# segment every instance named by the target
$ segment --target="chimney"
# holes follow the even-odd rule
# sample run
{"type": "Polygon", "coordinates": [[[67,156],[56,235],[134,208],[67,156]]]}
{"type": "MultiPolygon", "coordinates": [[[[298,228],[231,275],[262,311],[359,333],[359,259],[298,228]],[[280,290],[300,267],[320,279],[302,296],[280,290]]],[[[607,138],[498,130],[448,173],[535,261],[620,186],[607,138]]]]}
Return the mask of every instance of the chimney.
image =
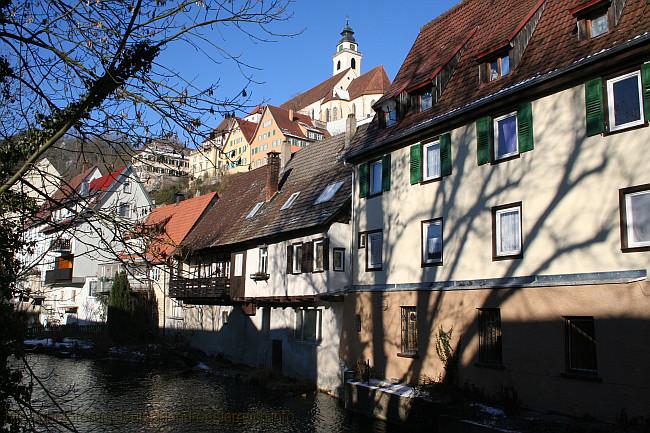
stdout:
{"type": "Polygon", "coordinates": [[[281,145],[281,152],[280,156],[281,160],[280,168],[284,170],[284,168],[291,158],[291,154],[292,154],[290,145],[288,141],[289,140],[284,140],[281,145]]]}
{"type": "Polygon", "coordinates": [[[277,193],[278,189],[279,180],[280,162],[280,153],[276,152],[267,152],[267,172],[265,190],[265,199],[267,202],[277,193]]]}
{"type": "Polygon", "coordinates": [[[292,109],[290,109],[288,110],[289,114],[289,119],[290,121],[294,121],[294,110],[292,109]]]}
{"type": "Polygon", "coordinates": [[[350,143],[356,132],[357,128],[357,123],[356,118],[354,113],[350,113],[346,120],[345,143],[345,148],[349,147],[350,143]]]}
{"type": "Polygon", "coordinates": [[[179,203],[185,199],[185,197],[184,193],[180,192],[176,192],[175,195],[175,202],[177,206],[179,203]]]}

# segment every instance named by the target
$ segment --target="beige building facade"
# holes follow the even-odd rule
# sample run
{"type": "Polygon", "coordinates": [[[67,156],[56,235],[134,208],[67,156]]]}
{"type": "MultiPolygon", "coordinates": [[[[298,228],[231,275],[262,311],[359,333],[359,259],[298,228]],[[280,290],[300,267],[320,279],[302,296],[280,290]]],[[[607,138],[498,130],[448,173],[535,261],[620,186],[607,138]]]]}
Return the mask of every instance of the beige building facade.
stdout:
{"type": "MultiPolygon", "coordinates": [[[[428,39],[450,34],[445,20],[453,20],[454,13],[484,15],[480,0],[465,2],[423,29],[392,87],[377,105],[390,108],[367,128],[347,155],[356,164],[353,197],[353,284],[345,299],[340,357],[350,369],[360,362],[369,362],[379,377],[415,384],[428,380],[447,380],[497,401],[513,395],[522,407],[612,421],[647,417],[649,374],[641,367],[650,361],[650,352],[643,343],[650,335],[650,179],[647,147],[650,95],[642,89],[650,80],[648,42],[641,40],[617,51],[586,55],[593,47],[585,42],[575,60],[562,58],[537,64],[543,45],[537,41],[557,37],[556,43],[578,44],[576,36],[558,36],[561,28],[571,28],[582,16],[564,12],[563,1],[527,2],[518,13],[503,2],[493,5],[493,19],[512,20],[515,42],[522,31],[529,40],[517,49],[526,50],[517,68],[507,72],[511,79],[492,74],[493,83],[481,85],[475,59],[490,51],[478,32],[455,56],[441,56],[452,63],[431,64],[431,71],[448,71],[437,96],[422,90],[412,66],[428,39]],[[520,88],[529,76],[539,80],[520,88]],[[544,66],[556,72],[544,76],[544,66]],[[629,86],[623,94],[619,82],[629,86]]],[[[631,38],[626,22],[638,23],[646,2],[626,2],[620,22],[598,41],[631,38]]],[[[498,74],[505,72],[506,54],[522,55],[499,50],[498,74]]]]}

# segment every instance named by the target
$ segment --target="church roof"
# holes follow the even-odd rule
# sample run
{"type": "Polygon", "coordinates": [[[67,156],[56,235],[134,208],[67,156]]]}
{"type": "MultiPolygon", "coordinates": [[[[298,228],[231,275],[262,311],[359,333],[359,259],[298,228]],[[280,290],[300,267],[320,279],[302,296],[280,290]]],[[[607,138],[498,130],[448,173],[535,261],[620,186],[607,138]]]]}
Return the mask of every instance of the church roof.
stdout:
{"type": "Polygon", "coordinates": [[[339,82],[345,75],[349,69],[347,69],[329,78],[308,90],[294,97],[280,105],[280,108],[298,110],[302,109],[313,103],[318,101],[333,93],[333,90],[339,82]]]}

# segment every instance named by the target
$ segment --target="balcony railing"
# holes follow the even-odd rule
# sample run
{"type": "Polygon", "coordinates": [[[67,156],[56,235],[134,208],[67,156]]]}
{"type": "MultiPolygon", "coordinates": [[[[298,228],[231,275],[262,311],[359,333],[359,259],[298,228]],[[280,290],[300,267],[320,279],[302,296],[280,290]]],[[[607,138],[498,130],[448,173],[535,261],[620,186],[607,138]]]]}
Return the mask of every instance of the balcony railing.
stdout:
{"type": "Polygon", "coordinates": [[[181,299],[229,299],[230,295],[230,283],[228,278],[224,277],[200,278],[189,279],[175,276],[171,278],[169,291],[170,297],[181,299]]]}
{"type": "Polygon", "coordinates": [[[46,271],[45,280],[45,284],[50,284],[68,282],[72,281],[72,274],[73,268],[64,268],[62,269],[55,269],[46,271]]]}
{"type": "Polygon", "coordinates": [[[53,239],[50,244],[50,250],[55,251],[70,251],[71,249],[71,240],[69,239],[53,239]]]}

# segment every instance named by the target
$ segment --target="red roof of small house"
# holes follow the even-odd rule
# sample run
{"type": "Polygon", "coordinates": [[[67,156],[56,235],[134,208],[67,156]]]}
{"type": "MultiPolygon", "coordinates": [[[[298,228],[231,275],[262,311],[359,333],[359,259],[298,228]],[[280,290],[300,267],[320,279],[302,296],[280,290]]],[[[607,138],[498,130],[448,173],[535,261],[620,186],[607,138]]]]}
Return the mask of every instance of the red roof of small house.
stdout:
{"type": "Polygon", "coordinates": [[[163,261],[172,255],[175,250],[181,243],[196,224],[204,213],[208,209],[216,202],[217,196],[217,192],[212,192],[204,195],[184,200],[178,203],[157,207],[149,214],[144,224],[145,227],[151,228],[162,226],[162,233],[158,235],[150,242],[146,252],[146,257],[155,263],[163,261]]]}
{"type": "Polygon", "coordinates": [[[302,138],[306,138],[306,137],[299,125],[301,123],[313,129],[319,129],[323,133],[325,137],[330,137],[326,130],[316,127],[310,117],[295,111],[293,113],[293,119],[290,119],[290,110],[270,105],[267,106],[277,125],[282,131],[286,136],[286,134],[302,138]]]}
{"type": "Polygon", "coordinates": [[[92,181],[89,186],[89,191],[92,195],[92,193],[103,192],[108,191],[113,183],[115,182],[126,169],[128,167],[124,166],[92,181]]]}

